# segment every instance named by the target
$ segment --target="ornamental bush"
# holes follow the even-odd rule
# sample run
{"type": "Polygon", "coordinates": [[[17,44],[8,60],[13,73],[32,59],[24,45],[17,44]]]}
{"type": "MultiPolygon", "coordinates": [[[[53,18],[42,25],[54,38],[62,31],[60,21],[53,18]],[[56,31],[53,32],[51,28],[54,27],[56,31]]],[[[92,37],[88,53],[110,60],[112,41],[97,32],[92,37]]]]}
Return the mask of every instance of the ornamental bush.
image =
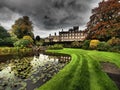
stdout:
{"type": "Polygon", "coordinates": [[[15,45],[13,46],[17,47],[21,47],[21,48],[25,47],[29,47],[31,44],[31,42],[29,40],[21,39],[13,44],[15,45]]]}
{"type": "Polygon", "coordinates": [[[91,40],[90,42],[90,46],[88,46],[92,49],[96,49],[100,41],[98,40],[91,40]]]}

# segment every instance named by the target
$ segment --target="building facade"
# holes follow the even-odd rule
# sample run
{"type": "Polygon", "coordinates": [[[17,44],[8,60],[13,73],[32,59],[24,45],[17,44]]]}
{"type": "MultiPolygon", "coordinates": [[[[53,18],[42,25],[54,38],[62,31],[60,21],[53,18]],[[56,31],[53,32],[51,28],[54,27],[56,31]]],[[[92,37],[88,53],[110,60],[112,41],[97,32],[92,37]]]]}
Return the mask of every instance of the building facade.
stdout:
{"type": "Polygon", "coordinates": [[[74,26],[74,27],[70,29],[67,31],[63,31],[63,30],[59,32],[59,35],[56,35],[56,33],[53,35],[50,34],[48,38],[47,37],[47,41],[52,42],[61,42],[74,41],[84,41],[86,39],[87,35],[87,31],[83,31],[79,30],[79,27],[78,26],[74,26]]]}

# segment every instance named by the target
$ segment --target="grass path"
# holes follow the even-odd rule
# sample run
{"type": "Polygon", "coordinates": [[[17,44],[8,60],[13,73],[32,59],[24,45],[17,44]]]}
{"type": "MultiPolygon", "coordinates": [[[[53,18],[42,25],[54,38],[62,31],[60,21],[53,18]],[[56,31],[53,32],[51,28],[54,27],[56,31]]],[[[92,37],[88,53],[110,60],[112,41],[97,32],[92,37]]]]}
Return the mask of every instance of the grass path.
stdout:
{"type": "Polygon", "coordinates": [[[77,49],[66,49],[66,48],[62,50],[49,51],[52,52],[57,53],[61,53],[68,54],[72,56],[72,58],[71,62],[67,65],[57,74],[49,81],[38,89],[39,90],[118,90],[118,89],[114,82],[108,77],[106,73],[105,73],[101,70],[100,61],[111,62],[115,64],[119,67],[120,67],[120,54],[117,53],[105,52],[92,51],[77,49]]]}

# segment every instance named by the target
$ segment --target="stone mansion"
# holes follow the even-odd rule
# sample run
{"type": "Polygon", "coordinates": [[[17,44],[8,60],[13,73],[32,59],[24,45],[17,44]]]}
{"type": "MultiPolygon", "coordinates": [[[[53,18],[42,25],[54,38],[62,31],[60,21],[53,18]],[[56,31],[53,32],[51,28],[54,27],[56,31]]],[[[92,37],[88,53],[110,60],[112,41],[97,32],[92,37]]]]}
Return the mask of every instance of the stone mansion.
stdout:
{"type": "Polygon", "coordinates": [[[45,42],[67,42],[72,41],[70,42],[75,41],[84,41],[86,39],[87,35],[87,31],[86,30],[84,31],[79,30],[79,27],[77,26],[75,26],[67,31],[63,31],[63,30],[59,32],[59,35],[56,35],[56,33],[53,35],[50,34],[49,37],[45,38],[45,42]]]}

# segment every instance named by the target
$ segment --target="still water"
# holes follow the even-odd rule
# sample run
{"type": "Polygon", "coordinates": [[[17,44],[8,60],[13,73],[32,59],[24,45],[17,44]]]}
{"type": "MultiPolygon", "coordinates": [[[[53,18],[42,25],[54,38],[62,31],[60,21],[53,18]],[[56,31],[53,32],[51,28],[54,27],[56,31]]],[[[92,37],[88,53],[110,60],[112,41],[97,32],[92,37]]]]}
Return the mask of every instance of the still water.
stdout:
{"type": "Polygon", "coordinates": [[[0,90],[34,90],[34,89],[39,87],[49,80],[66,65],[66,64],[70,62],[71,58],[69,55],[51,55],[41,54],[38,56],[30,57],[16,58],[12,59],[6,58],[8,60],[2,61],[4,60],[0,60],[0,90]]]}

